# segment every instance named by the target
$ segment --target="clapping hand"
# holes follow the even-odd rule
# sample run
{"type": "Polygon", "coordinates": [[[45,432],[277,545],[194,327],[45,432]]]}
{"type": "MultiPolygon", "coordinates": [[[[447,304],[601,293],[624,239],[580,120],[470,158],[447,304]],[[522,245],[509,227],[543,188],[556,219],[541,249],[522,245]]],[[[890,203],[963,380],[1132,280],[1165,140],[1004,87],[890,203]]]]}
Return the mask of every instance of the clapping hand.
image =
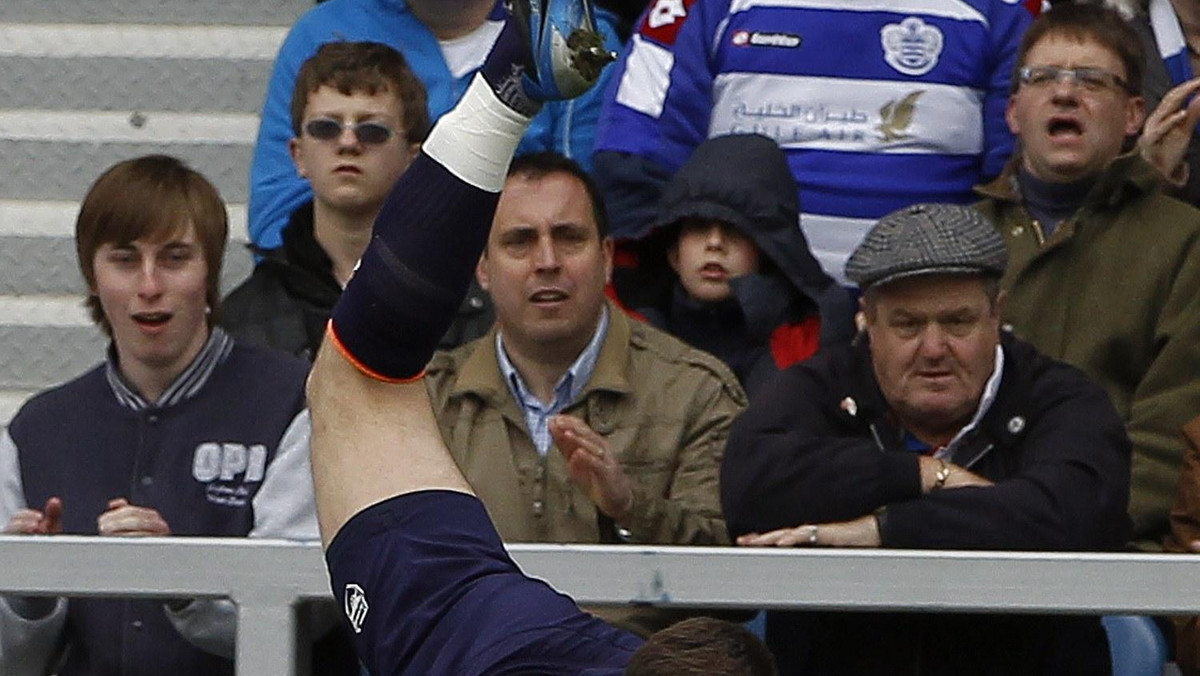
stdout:
{"type": "Polygon", "coordinates": [[[567,471],[572,481],[586,492],[599,510],[622,526],[628,526],[628,520],[633,503],[633,494],[631,482],[604,438],[593,430],[581,419],[567,415],[557,415],[549,420],[549,430],[558,449],[565,459],[567,471]]]}

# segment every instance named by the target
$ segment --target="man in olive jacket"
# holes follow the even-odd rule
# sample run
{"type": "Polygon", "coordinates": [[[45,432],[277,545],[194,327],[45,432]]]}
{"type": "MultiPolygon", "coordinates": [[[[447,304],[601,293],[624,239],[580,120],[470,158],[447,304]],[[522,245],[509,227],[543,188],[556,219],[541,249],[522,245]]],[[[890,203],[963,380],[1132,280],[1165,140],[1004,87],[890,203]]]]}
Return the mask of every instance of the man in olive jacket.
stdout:
{"type": "MultiPolygon", "coordinates": [[[[436,354],[426,370],[426,381],[445,442],[502,535],[509,542],[724,544],[728,539],[719,506],[718,473],[728,431],[746,402],[736,378],[720,361],[628,316],[604,297],[612,262],[612,241],[606,236],[603,209],[589,178],[571,161],[556,155],[542,154],[516,159],[502,192],[476,277],[495,303],[497,324],[487,336],[454,350],[436,354]]],[[[622,608],[603,617],[640,633],[649,633],[671,619],[671,613],[622,608]]]]}
{"type": "Polygon", "coordinates": [[[1007,294],[1005,321],[1043,353],[1079,367],[1105,388],[1126,425],[1133,447],[1130,511],[1134,521],[1133,537],[1141,548],[1160,549],[1184,451],[1179,429],[1200,409],[1200,211],[1161,194],[1158,173],[1137,154],[1121,154],[1128,136],[1136,133],[1142,124],[1141,73],[1143,61],[1136,36],[1114,12],[1097,6],[1057,6],[1034,23],[1022,43],[1006,118],[1020,142],[1020,151],[1002,177],[978,190],[986,199],[978,206],[1006,238],[1011,263],[1001,283],[1007,294]]]}
{"type": "MultiPolygon", "coordinates": [[[[1184,427],[1183,434],[1187,444],[1186,455],[1179,478],[1178,491],[1170,514],[1171,532],[1166,541],[1166,551],[1200,554],[1200,416],[1184,427]]],[[[1176,618],[1177,631],[1175,658],[1185,676],[1200,676],[1200,616],[1176,618]]]]}

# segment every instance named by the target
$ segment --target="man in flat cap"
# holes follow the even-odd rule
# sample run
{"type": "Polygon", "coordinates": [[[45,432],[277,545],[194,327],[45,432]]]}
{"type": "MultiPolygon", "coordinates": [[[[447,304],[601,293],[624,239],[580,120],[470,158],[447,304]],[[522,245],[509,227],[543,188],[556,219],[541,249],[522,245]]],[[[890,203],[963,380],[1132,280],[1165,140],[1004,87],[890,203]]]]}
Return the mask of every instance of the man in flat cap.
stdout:
{"type": "MultiPolygon", "coordinates": [[[[1104,392],[1075,368],[1050,360],[1000,329],[1002,298],[997,284],[1006,267],[1005,243],[993,226],[972,208],[947,205],[916,205],[887,215],[876,224],[849,259],[845,273],[864,290],[861,306],[865,327],[853,346],[823,351],[779,375],[734,425],[722,467],[722,501],[730,533],[743,546],[846,546],[939,549],[1096,551],[1119,549],[1128,535],[1129,445],[1122,422],[1104,392]]],[[[884,614],[787,613],[768,618],[768,640],[784,674],[1109,674],[1107,642],[1097,618],[884,614]]]]}

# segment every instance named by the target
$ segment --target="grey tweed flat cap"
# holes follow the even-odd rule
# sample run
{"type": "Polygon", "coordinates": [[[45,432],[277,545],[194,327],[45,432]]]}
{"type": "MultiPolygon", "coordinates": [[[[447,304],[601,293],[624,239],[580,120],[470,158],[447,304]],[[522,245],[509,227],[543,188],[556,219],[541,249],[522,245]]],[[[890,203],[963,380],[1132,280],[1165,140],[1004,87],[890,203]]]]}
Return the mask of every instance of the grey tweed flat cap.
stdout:
{"type": "Polygon", "coordinates": [[[864,290],[871,286],[910,276],[938,273],[978,273],[1002,276],[1007,264],[1007,253],[1003,239],[994,226],[976,210],[967,206],[944,204],[917,204],[887,214],[876,223],[851,255],[845,266],[846,276],[864,290]]]}

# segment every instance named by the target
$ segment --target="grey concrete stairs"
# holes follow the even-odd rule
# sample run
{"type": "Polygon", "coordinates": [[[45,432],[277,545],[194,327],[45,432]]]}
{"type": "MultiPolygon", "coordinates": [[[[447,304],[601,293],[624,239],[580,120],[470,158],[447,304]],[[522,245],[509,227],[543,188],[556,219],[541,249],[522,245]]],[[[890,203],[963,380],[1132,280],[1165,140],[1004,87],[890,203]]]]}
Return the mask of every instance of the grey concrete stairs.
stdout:
{"type": "Polygon", "coordinates": [[[226,291],[246,276],[253,264],[245,248],[248,169],[263,93],[277,47],[292,22],[313,3],[309,0],[100,0],[3,0],[0,4],[0,262],[0,426],[6,425],[21,403],[34,392],[72,378],[100,360],[107,342],[86,316],[72,236],[79,199],[102,170],[120,160],[148,153],[165,153],[179,156],[212,180],[230,206],[231,235],[221,280],[226,291]]]}

